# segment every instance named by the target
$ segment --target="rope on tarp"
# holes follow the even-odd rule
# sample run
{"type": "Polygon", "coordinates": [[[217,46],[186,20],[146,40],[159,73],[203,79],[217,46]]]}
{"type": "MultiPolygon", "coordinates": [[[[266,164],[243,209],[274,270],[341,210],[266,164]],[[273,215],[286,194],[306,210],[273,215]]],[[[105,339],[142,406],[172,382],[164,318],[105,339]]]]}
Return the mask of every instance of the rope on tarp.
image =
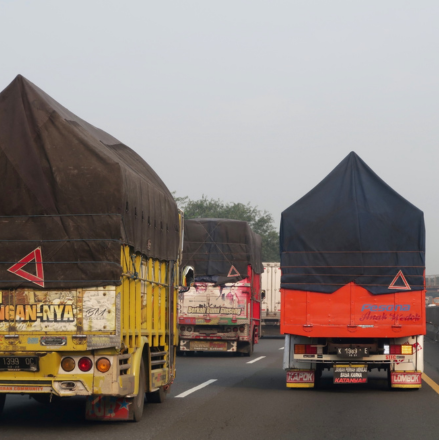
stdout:
{"type": "Polygon", "coordinates": [[[0,244],[2,242],[39,242],[43,243],[48,242],[73,242],[82,241],[80,242],[87,241],[107,241],[112,242],[121,243],[121,240],[117,239],[92,239],[84,238],[76,239],[72,239],[66,238],[68,239],[34,239],[30,240],[16,239],[10,239],[12,240],[6,239],[0,240],[0,244]]]}
{"type": "Polygon", "coordinates": [[[8,216],[0,215],[0,218],[24,218],[45,217],[69,217],[90,216],[121,216],[121,214],[119,213],[102,213],[98,214],[44,214],[36,215],[38,214],[32,215],[12,215],[8,216]]]}

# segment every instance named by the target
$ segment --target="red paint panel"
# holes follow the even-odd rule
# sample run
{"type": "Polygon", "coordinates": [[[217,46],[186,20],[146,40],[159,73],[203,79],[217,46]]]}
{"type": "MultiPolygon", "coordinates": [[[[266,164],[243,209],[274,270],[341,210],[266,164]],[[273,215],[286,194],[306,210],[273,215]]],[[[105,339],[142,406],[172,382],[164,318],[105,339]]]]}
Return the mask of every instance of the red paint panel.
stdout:
{"type": "Polygon", "coordinates": [[[291,334],[316,337],[402,337],[426,333],[425,312],[425,291],[414,291],[393,293],[381,295],[372,295],[365,289],[353,283],[351,283],[330,294],[281,289],[282,302],[281,317],[281,332],[285,334],[291,334]]]}

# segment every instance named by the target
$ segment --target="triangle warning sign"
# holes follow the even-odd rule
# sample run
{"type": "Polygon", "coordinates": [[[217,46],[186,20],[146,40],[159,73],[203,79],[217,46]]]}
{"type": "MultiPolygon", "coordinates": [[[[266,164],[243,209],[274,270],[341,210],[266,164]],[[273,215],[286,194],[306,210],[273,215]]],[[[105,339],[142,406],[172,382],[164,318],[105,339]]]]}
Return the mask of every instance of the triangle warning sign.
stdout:
{"type": "Polygon", "coordinates": [[[7,270],[12,273],[26,280],[34,283],[44,288],[44,278],[43,267],[42,254],[41,247],[39,247],[24,257],[19,261],[8,269],[7,270]],[[36,276],[31,274],[21,269],[25,266],[34,260],[35,260],[36,270],[36,276]]]}
{"type": "Polygon", "coordinates": [[[234,266],[235,265],[232,265],[228,274],[227,277],[233,277],[240,276],[240,274],[234,266]]]}
{"type": "Polygon", "coordinates": [[[402,290],[411,290],[411,288],[406,279],[402,271],[403,270],[400,270],[395,277],[389,286],[388,289],[402,290]],[[399,285],[395,285],[398,280],[400,278],[404,285],[403,286],[399,285]]]}

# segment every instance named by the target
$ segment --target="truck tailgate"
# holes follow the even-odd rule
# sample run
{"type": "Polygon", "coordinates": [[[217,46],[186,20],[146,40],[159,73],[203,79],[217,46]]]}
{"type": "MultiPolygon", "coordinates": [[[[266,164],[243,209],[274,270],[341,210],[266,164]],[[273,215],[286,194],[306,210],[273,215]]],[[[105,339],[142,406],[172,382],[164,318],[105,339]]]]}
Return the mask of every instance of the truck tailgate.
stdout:
{"type": "Polygon", "coordinates": [[[398,337],[425,334],[425,291],[401,292],[378,295],[373,295],[363,288],[353,283],[349,283],[331,294],[282,289],[281,329],[282,333],[316,337],[398,337]]]}

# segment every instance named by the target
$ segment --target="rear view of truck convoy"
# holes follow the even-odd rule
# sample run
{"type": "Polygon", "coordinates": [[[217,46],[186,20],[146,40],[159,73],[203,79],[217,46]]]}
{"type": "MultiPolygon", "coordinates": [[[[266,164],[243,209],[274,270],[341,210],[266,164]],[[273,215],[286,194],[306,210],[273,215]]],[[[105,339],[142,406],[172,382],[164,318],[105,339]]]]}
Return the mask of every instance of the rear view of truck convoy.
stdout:
{"type": "Polygon", "coordinates": [[[0,160],[4,189],[0,194],[0,412],[4,407],[6,394],[29,394],[38,401],[48,403],[61,397],[86,396],[86,418],[96,420],[141,420],[145,396],[149,402],[162,402],[175,376],[176,305],[182,230],[182,221],[172,196],[161,180],[143,159],[116,139],[74,115],[26,79],[19,75],[0,95],[0,160]]]}
{"type": "Polygon", "coordinates": [[[182,268],[184,268],[183,282],[179,292],[178,307],[178,323],[180,334],[179,352],[184,353],[211,351],[219,351],[241,353],[250,356],[260,335],[260,317],[261,299],[260,276],[263,270],[261,259],[261,238],[251,230],[247,222],[227,219],[201,219],[185,220],[185,231],[182,268]]]}
{"type": "Polygon", "coordinates": [[[375,369],[387,371],[389,386],[393,388],[420,388],[423,369],[424,336],[426,332],[425,301],[425,231],[423,213],[393,190],[370,169],[353,151],[317,186],[282,213],[280,237],[282,278],[281,283],[281,331],[285,336],[284,366],[287,388],[316,387],[324,370],[332,370],[334,384],[366,383],[370,372],[375,369]]]}

